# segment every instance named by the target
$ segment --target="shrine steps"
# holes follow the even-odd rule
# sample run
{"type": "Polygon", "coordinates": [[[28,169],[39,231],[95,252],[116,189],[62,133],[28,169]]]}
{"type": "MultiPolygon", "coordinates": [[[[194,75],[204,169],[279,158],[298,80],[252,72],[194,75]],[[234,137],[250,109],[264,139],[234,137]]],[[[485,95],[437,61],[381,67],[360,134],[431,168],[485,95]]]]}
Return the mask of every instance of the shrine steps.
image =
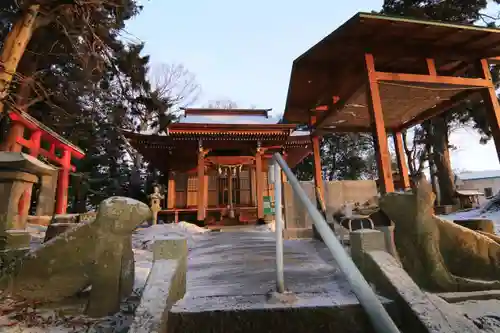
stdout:
{"type": "MultiPolygon", "coordinates": [[[[285,270],[285,282],[288,289],[293,292],[293,300],[283,303],[269,297],[271,291],[275,290],[275,241],[272,233],[260,232],[233,232],[229,233],[207,233],[191,244],[187,264],[184,296],[176,301],[166,297],[168,308],[164,317],[163,327],[160,332],[178,333],[199,332],[351,332],[374,332],[369,319],[343,276],[331,258],[325,245],[315,240],[288,240],[284,242],[285,270]]],[[[396,319],[398,310],[390,299],[379,297],[387,309],[396,319]]],[[[184,287],[177,284],[169,288],[171,295],[184,287]]],[[[170,270],[158,275],[160,280],[174,271],[170,270]]]]}

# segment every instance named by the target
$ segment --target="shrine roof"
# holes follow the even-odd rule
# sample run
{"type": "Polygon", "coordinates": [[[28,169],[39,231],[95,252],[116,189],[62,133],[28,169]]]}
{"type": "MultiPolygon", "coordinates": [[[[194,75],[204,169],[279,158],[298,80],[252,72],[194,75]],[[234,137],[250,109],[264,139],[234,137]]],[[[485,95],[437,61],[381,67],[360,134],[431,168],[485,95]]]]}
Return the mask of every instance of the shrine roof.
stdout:
{"type": "MultiPolygon", "coordinates": [[[[478,60],[500,56],[500,29],[457,24],[365,13],[358,13],[334,31],[297,58],[293,63],[284,117],[287,122],[296,123],[307,123],[311,115],[328,116],[328,121],[322,121],[324,126],[331,126],[340,130],[370,130],[370,122],[365,95],[367,78],[366,73],[365,54],[370,52],[374,56],[377,68],[383,72],[421,74],[427,75],[426,58],[435,59],[437,72],[449,76],[457,75],[464,66],[478,60]],[[330,112],[320,110],[323,106],[335,105],[330,112]]],[[[436,106],[438,100],[449,100],[457,96],[464,96],[467,89],[476,89],[476,87],[442,84],[395,84],[385,81],[380,83],[384,115],[388,128],[398,128],[424,112],[436,106]]]]}
{"type": "Polygon", "coordinates": [[[258,134],[263,135],[290,135],[297,125],[290,124],[278,124],[274,123],[270,124],[255,124],[223,123],[179,123],[170,124],[167,129],[167,136],[174,135],[186,135],[197,134],[204,135],[202,134],[211,135],[233,135],[237,136],[258,134]]]}
{"type": "Polygon", "coordinates": [[[179,119],[179,123],[210,124],[274,124],[278,123],[279,119],[272,117],[270,117],[268,113],[271,109],[205,109],[201,108],[197,109],[190,109],[184,109],[184,115],[179,119]]]}

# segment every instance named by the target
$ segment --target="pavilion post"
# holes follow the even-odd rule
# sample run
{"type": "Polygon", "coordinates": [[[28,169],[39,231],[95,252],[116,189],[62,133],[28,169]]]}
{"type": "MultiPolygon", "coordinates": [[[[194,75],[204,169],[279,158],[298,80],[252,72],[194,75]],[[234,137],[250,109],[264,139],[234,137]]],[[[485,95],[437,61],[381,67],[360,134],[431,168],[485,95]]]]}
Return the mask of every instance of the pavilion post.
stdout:
{"type": "MultiPolygon", "coordinates": [[[[312,145],[313,163],[314,180],[315,188],[315,194],[317,206],[324,216],[326,216],[326,208],[324,200],[324,185],[322,176],[322,172],[320,146],[320,137],[314,134],[311,138],[312,145]]],[[[311,116],[310,121],[310,126],[313,127],[316,123],[316,116],[311,116]]]]}
{"type": "Polygon", "coordinates": [[[365,54],[366,69],[368,78],[367,89],[367,102],[372,124],[375,147],[379,177],[380,187],[381,193],[385,193],[394,192],[394,186],[391,167],[391,160],[387,140],[387,135],[383,115],[382,106],[374,59],[373,54],[365,54]]]}
{"type": "Polygon", "coordinates": [[[205,153],[202,146],[199,147],[198,157],[197,178],[198,178],[197,199],[197,221],[204,221],[206,216],[206,210],[204,201],[205,197],[204,190],[205,184],[205,153]]]}
{"type": "Polygon", "coordinates": [[[69,180],[71,164],[71,152],[69,149],[65,149],[62,156],[61,161],[61,170],[59,171],[57,191],[56,202],[56,207],[55,214],[65,214],[67,209],[68,196],[69,180]]]}
{"type": "Polygon", "coordinates": [[[176,196],[176,194],[175,173],[170,171],[168,179],[167,194],[167,209],[173,209],[175,208],[176,196]]]}
{"type": "Polygon", "coordinates": [[[262,161],[263,157],[263,152],[259,147],[256,154],[256,190],[257,196],[256,194],[257,204],[257,216],[258,220],[264,220],[264,204],[263,200],[264,186],[264,177],[262,161]]]}
{"type": "Polygon", "coordinates": [[[408,167],[406,161],[403,146],[403,138],[401,132],[396,132],[393,137],[395,146],[398,169],[403,186],[404,189],[410,188],[410,183],[408,171],[408,167]]]}
{"type": "Polygon", "coordinates": [[[481,68],[483,77],[491,81],[491,87],[482,90],[482,96],[487,113],[487,117],[495,144],[497,153],[499,159],[500,161],[500,107],[494,85],[492,81],[489,65],[486,59],[481,59],[480,64],[481,68]]]}

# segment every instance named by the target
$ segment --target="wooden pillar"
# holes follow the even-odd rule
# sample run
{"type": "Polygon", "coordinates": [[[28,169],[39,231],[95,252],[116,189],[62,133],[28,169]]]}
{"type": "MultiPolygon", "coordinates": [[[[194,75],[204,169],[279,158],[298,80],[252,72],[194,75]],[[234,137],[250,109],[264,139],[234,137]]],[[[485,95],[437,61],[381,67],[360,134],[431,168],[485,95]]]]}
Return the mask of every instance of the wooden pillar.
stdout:
{"type": "Polygon", "coordinates": [[[262,161],[263,159],[263,153],[259,148],[256,154],[256,171],[255,169],[256,176],[256,188],[257,210],[257,219],[264,219],[264,204],[263,200],[264,186],[264,177],[262,161]]]}
{"type": "Polygon", "coordinates": [[[32,133],[30,139],[30,155],[36,158],[37,157],[38,157],[40,151],[41,141],[42,131],[38,130],[32,133]]]}
{"type": "MultiPolygon", "coordinates": [[[[482,96],[487,113],[487,117],[495,144],[498,157],[500,161],[500,107],[495,89],[492,82],[492,86],[481,90],[482,96]]],[[[491,81],[492,80],[490,71],[488,63],[486,59],[482,59],[480,62],[480,70],[481,68],[483,78],[487,79],[491,81]]]]}
{"type": "Polygon", "coordinates": [[[407,164],[406,161],[403,146],[403,138],[401,132],[395,132],[393,138],[394,138],[394,142],[396,153],[398,169],[403,186],[404,189],[410,188],[410,183],[407,164]]]}
{"type": "Polygon", "coordinates": [[[176,190],[175,177],[175,173],[170,171],[168,179],[167,194],[167,209],[173,209],[175,208],[176,198],[176,190]]]}
{"type": "MultiPolygon", "coordinates": [[[[25,191],[20,199],[18,205],[18,209],[19,215],[23,216],[27,216],[29,214],[29,210],[31,205],[31,201],[33,186],[29,186],[31,187],[25,191]]],[[[36,158],[38,157],[40,149],[42,132],[39,130],[35,130],[37,131],[32,132],[30,139],[30,155],[36,158]]],[[[16,146],[22,147],[17,143],[17,134],[15,140],[16,146]]],[[[24,133],[24,128],[20,123],[21,127],[21,133],[24,133]]]]}
{"type": "Polygon", "coordinates": [[[256,168],[253,166],[250,167],[250,171],[251,195],[251,205],[254,207],[258,206],[257,205],[257,192],[256,188],[257,184],[256,179],[256,168]]]}
{"type": "Polygon", "coordinates": [[[205,153],[202,147],[199,148],[198,156],[197,179],[198,179],[197,196],[197,221],[204,221],[205,217],[206,210],[204,200],[205,202],[205,196],[204,192],[205,184],[205,153]]]}
{"type": "Polygon", "coordinates": [[[373,55],[369,54],[365,54],[366,69],[368,77],[367,92],[367,101],[371,119],[375,148],[381,193],[394,192],[394,186],[391,167],[391,160],[387,140],[387,135],[384,121],[381,101],[379,87],[375,74],[375,65],[373,55]]]}
{"type": "Polygon", "coordinates": [[[61,170],[59,171],[57,191],[56,198],[56,205],[55,214],[65,214],[67,210],[68,194],[69,180],[69,176],[71,165],[71,152],[68,148],[63,151],[63,155],[61,159],[61,170]]]}

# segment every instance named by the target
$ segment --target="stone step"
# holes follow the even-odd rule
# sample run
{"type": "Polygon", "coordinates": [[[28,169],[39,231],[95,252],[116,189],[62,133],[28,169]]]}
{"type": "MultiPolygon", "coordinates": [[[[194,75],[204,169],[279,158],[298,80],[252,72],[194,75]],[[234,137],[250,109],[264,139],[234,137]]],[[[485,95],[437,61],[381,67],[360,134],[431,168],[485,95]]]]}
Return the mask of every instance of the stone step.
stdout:
{"type": "MultiPolygon", "coordinates": [[[[294,332],[337,332],[350,333],[375,332],[368,317],[359,303],[331,305],[332,301],[327,295],[299,294],[295,304],[277,304],[269,303],[268,299],[262,295],[208,297],[195,299],[187,297],[177,303],[169,313],[166,333],[175,333],[229,332],[234,333],[277,332],[281,333],[294,332]]],[[[398,318],[397,309],[391,301],[385,300],[384,304],[393,317],[398,318]]]]}

